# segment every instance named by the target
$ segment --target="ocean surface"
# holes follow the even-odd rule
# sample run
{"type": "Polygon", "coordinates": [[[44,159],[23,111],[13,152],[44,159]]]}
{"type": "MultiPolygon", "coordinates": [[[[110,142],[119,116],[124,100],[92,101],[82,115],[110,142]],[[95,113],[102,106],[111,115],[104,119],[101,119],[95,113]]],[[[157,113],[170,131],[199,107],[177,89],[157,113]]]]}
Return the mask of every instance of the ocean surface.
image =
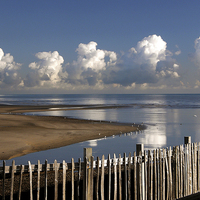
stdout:
{"type": "MultiPolygon", "coordinates": [[[[37,163],[38,158],[43,164],[46,158],[51,164],[55,159],[59,162],[65,161],[70,162],[73,157],[77,162],[79,158],[83,158],[83,149],[90,146],[93,150],[93,155],[95,159],[98,156],[106,155],[111,154],[111,158],[115,152],[116,155],[136,151],[136,143],[143,143],[146,150],[150,149],[161,148],[183,144],[184,140],[184,136],[192,136],[192,142],[200,142],[200,94],[168,95],[154,95],[114,94],[110,95],[108,94],[88,95],[84,94],[56,95],[36,95],[0,95],[0,104],[15,105],[95,105],[103,105],[107,106],[114,105],[128,105],[128,107],[115,108],[109,109],[76,110],[58,111],[39,112],[29,113],[31,115],[64,116],[75,118],[98,120],[104,120],[114,122],[134,123],[139,124],[144,123],[147,127],[144,131],[122,134],[124,135],[103,138],[96,140],[91,140],[55,149],[33,153],[20,157],[14,158],[16,164],[26,164],[29,160],[33,163],[37,163]]],[[[7,165],[11,164],[12,160],[5,161],[7,165]]],[[[0,161],[0,165],[2,165],[2,161],[0,161]]]]}

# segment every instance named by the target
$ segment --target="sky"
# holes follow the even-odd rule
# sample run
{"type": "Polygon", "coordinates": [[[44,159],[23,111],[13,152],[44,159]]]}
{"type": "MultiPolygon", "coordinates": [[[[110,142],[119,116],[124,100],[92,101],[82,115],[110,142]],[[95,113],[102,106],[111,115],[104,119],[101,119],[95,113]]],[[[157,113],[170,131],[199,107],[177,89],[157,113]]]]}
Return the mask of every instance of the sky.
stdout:
{"type": "Polygon", "coordinates": [[[45,94],[102,93],[152,94],[177,93],[200,93],[200,1],[196,0],[190,1],[184,0],[74,0],[2,0],[0,8],[1,17],[0,30],[0,94],[31,94],[40,93],[45,94]]]}

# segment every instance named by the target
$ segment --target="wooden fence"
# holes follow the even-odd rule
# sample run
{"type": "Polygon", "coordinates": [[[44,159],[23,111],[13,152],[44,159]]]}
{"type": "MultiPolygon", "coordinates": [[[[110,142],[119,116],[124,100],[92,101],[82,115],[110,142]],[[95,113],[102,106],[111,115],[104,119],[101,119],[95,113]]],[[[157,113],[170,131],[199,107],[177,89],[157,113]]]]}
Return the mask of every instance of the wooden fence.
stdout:
{"type": "Polygon", "coordinates": [[[92,199],[103,200],[118,200],[128,200],[132,199],[137,200],[166,200],[177,199],[200,191],[200,143],[191,143],[191,137],[185,137],[185,144],[171,148],[150,150],[146,151],[143,150],[143,145],[137,145],[136,150],[132,156],[130,152],[128,156],[124,153],[122,158],[120,154],[117,159],[115,153],[112,159],[109,154],[106,160],[103,154],[101,161],[99,157],[95,161],[92,155],[92,149],[88,148],[84,149],[84,158],[83,163],[79,158],[79,162],[75,163],[73,157],[70,163],[63,162],[58,164],[56,160],[53,164],[48,164],[47,159],[43,165],[38,161],[37,165],[32,165],[29,160],[27,165],[16,166],[14,160],[11,166],[6,166],[5,161],[0,169],[0,192],[2,200],[6,199],[45,199],[64,199],[79,199],[88,200],[92,199]],[[23,196],[25,192],[26,196],[23,196]],[[28,190],[28,198],[27,193],[28,190]]]}

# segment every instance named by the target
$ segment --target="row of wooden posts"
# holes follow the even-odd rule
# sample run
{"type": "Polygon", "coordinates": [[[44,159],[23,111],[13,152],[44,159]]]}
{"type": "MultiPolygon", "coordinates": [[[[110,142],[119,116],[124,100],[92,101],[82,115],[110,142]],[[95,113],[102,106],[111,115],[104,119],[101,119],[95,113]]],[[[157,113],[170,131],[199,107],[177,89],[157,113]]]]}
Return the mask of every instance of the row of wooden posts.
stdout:
{"type": "Polygon", "coordinates": [[[48,164],[47,160],[41,165],[39,160],[37,165],[32,165],[29,160],[27,165],[16,166],[14,160],[11,166],[6,166],[5,161],[0,169],[1,180],[2,182],[1,195],[3,200],[8,195],[6,191],[10,191],[9,195],[10,200],[14,198],[23,200],[22,195],[23,175],[29,173],[29,194],[30,200],[35,199],[52,199],[52,195],[49,197],[49,188],[48,184],[49,172],[53,172],[54,176],[54,195],[53,199],[75,199],[94,200],[92,199],[103,200],[105,199],[110,200],[128,200],[132,199],[137,200],[166,200],[177,199],[200,191],[200,143],[191,143],[191,137],[184,137],[185,144],[171,148],[144,151],[144,144],[136,144],[136,151],[132,156],[130,152],[128,156],[124,153],[122,158],[120,154],[117,159],[115,153],[113,159],[109,154],[106,160],[103,154],[101,161],[98,156],[96,161],[92,155],[92,148],[84,148],[84,161],[79,160],[76,164],[73,157],[71,163],[62,162],[58,164],[56,160],[53,164],[48,164]],[[41,174],[44,173],[43,198],[41,194],[41,174]],[[33,191],[33,173],[37,178],[37,187],[33,191]],[[19,177],[17,192],[16,196],[16,188],[14,188],[16,175],[20,176],[19,177]],[[70,181],[67,180],[66,173],[70,174],[70,181]],[[58,190],[62,190],[62,195],[59,194],[58,190]],[[10,179],[9,186],[7,179],[10,179]],[[68,186],[70,182],[70,191],[68,186]],[[63,174],[60,177],[59,173],[63,174]],[[35,196],[33,195],[35,191],[35,196]]]}

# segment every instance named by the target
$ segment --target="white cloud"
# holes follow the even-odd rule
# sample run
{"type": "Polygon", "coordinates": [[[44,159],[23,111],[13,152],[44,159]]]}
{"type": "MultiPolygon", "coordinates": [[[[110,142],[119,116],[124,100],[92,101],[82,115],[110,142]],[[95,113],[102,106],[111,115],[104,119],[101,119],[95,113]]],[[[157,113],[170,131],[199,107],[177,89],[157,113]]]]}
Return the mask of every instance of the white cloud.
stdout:
{"type": "Polygon", "coordinates": [[[194,87],[195,88],[199,88],[200,84],[200,81],[198,80],[197,79],[194,87]]]}
{"type": "Polygon", "coordinates": [[[175,55],[180,55],[181,53],[181,51],[179,50],[175,52],[175,55]]]}
{"type": "Polygon", "coordinates": [[[18,70],[20,68],[21,64],[17,63],[14,62],[14,59],[12,55],[9,54],[11,53],[4,54],[3,50],[0,47],[0,71],[8,70],[9,71],[14,70],[18,70]]]}
{"type": "Polygon", "coordinates": [[[51,82],[52,81],[55,82],[60,80],[59,73],[62,69],[62,64],[64,61],[63,57],[59,55],[60,54],[56,51],[52,52],[40,52],[35,55],[39,60],[38,62],[34,62],[29,65],[30,68],[38,71],[40,77],[42,77],[47,76],[51,82]]]}
{"type": "Polygon", "coordinates": [[[137,54],[137,50],[133,47],[129,50],[130,54],[133,54],[131,53],[137,54]]]}
{"type": "Polygon", "coordinates": [[[154,35],[150,35],[150,36],[144,38],[142,41],[138,42],[136,49],[137,55],[137,61],[140,65],[143,64],[148,64],[154,71],[156,68],[156,66],[158,62],[166,59],[166,50],[167,44],[161,37],[161,36],[154,35]]]}
{"type": "Polygon", "coordinates": [[[167,81],[171,79],[176,79],[180,77],[177,71],[179,66],[173,58],[172,60],[172,53],[167,50],[167,43],[159,36],[155,35],[151,35],[146,37],[137,43],[137,46],[130,49],[127,54],[124,54],[121,58],[121,60],[117,62],[117,67],[111,67],[103,73],[103,80],[105,84],[119,84],[126,87],[131,85],[135,83],[136,84],[155,84],[163,79],[167,81]]]}
{"type": "Polygon", "coordinates": [[[140,86],[142,90],[144,90],[148,88],[148,84],[146,83],[142,83],[144,84],[140,84],[142,85],[140,86]]]}
{"type": "Polygon", "coordinates": [[[200,37],[196,39],[194,43],[195,44],[194,47],[196,51],[195,52],[193,55],[193,60],[196,65],[196,66],[200,68],[200,37]]]}
{"type": "MultiPolygon", "coordinates": [[[[157,87],[161,84],[164,85],[168,85],[180,83],[180,76],[178,72],[179,66],[176,61],[172,57],[172,53],[167,50],[167,43],[159,36],[155,35],[151,35],[144,38],[137,43],[135,47],[131,47],[130,50],[119,57],[116,52],[106,50],[98,49],[96,42],[92,41],[87,44],[80,43],[76,49],[77,55],[77,60],[63,65],[64,61],[63,57],[56,51],[52,52],[40,52],[36,54],[37,61],[33,62],[29,64],[30,71],[24,79],[22,84],[21,82],[21,87],[63,88],[69,88],[74,90],[79,89],[87,89],[91,88],[100,90],[112,87],[113,88],[117,88],[124,87],[124,89],[131,89],[138,88],[143,89],[157,87]]],[[[0,48],[0,72],[6,68],[7,70],[4,76],[5,83],[18,78],[18,75],[16,71],[20,66],[13,61],[13,57],[9,54],[4,55],[3,51],[0,48]],[[15,70],[12,74],[8,72],[15,70]]]]}
{"type": "Polygon", "coordinates": [[[66,65],[66,69],[65,69],[69,75],[68,74],[68,78],[65,81],[73,85],[78,85],[76,86],[84,85],[88,85],[92,86],[99,85],[97,86],[101,88],[103,83],[102,84],[101,75],[102,71],[104,71],[108,68],[112,66],[115,66],[117,61],[117,54],[114,52],[105,50],[97,49],[97,43],[92,41],[87,44],[80,43],[76,51],[78,54],[77,60],[75,61],[71,64],[66,65]]]}
{"type": "Polygon", "coordinates": [[[174,63],[173,67],[176,68],[180,67],[179,66],[178,64],[174,63]]]}
{"type": "MultiPolygon", "coordinates": [[[[33,70],[34,71],[28,74],[27,75],[25,82],[25,86],[33,87],[39,85],[48,84],[53,85],[57,84],[61,81],[63,74],[62,69],[62,65],[64,61],[63,57],[59,55],[60,54],[56,51],[52,52],[51,51],[49,52],[40,52],[35,55],[38,60],[39,58],[39,61],[38,62],[34,62],[29,64],[29,68],[33,70]]],[[[66,77],[66,72],[65,75],[66,77]]]]}
{"type": "Polygon", "coordinates": [[[196,39],[194,43],[195,43],[195,49],[198,51],[200,51],[200,37],[196,39]]]}
{"type": "Polygon", "coordinates": [[[93,70],[97,71],[105,69],[107,66],[116,64],[117,56],[115,52],[97,49],[96,50],[97,43],[92,41],[87,44],[80,43],[76,51],[78,52],[78,60],[74,62],[74,65],[77,65],[84,68],[85,69],[91,68],[93,70]],[[105,60],[108,58],[108,61],[105,60]]]}
{"type": "Polygon", "coordinates": [[[175,52],[175,55],[180,55],[181,54],[181,50],[179,48],[177,44],[176,47],[177,49],[178,47],[178,51],[175,52]]]}
{"type": "Polygon", "coordinates": [[[21,79],[19,75],[18,74],[17,70],[19,70],[21,65],[21,64],[15,62],[13,56],[9,54],[11,53],[4,54],[3,50],[0,47],[0,82],[1,86],[3,83],[5,87],[7,85],[12,86],[16,86],[20,84],[21,83],[21,79]]]}

